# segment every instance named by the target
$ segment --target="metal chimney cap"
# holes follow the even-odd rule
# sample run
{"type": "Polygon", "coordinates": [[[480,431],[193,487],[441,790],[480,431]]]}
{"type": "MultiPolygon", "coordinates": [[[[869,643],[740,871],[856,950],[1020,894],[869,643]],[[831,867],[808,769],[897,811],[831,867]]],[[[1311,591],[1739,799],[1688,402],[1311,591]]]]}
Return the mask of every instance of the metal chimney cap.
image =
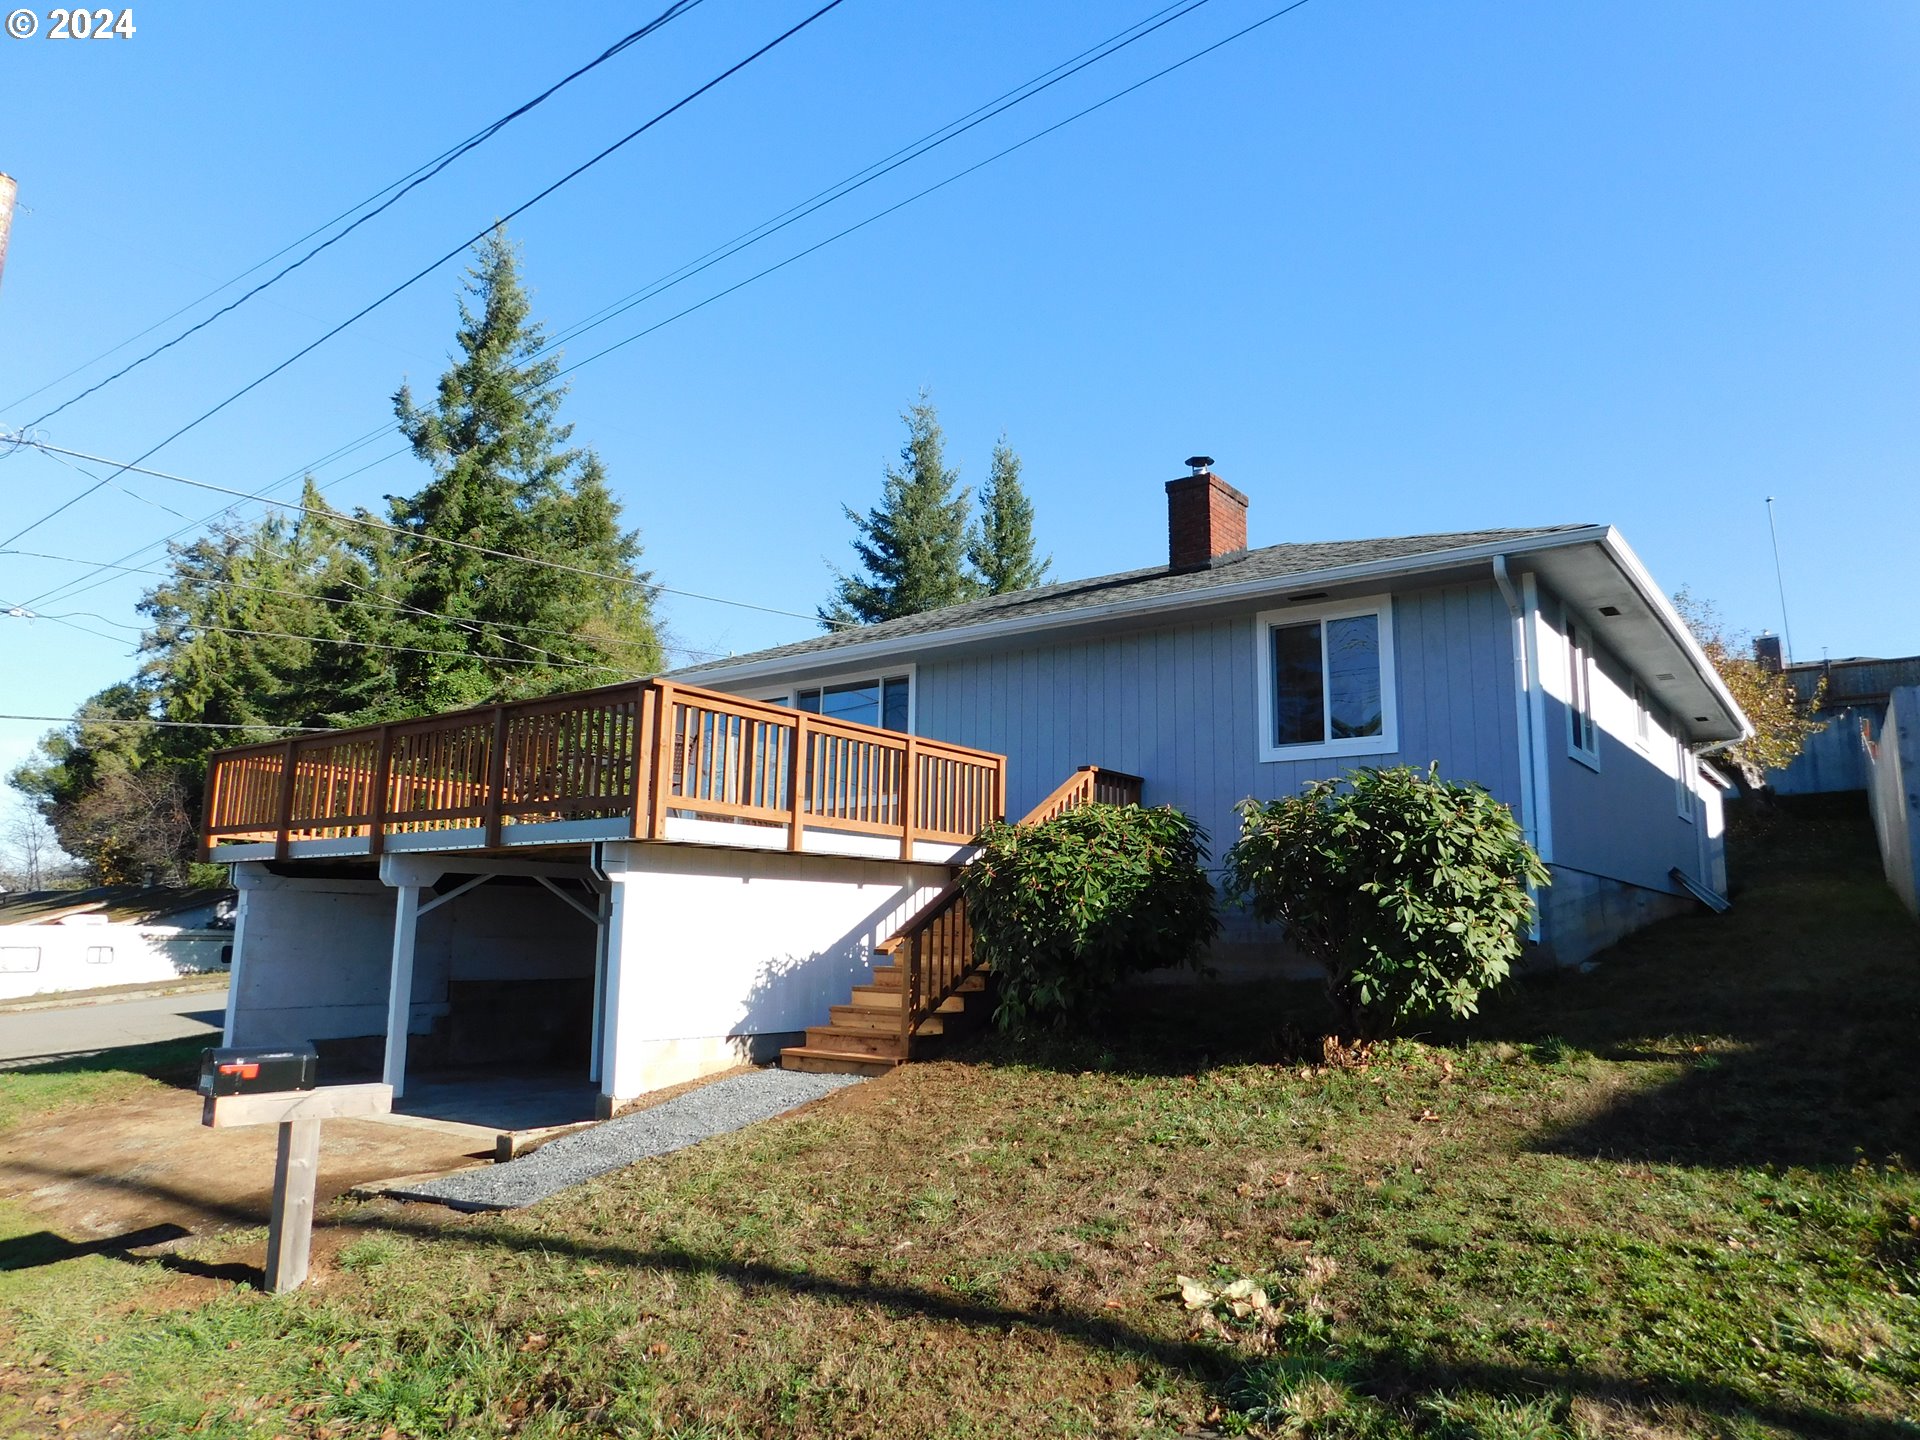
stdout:
{"type": "Polygon", "coordinates": [[[1213,457],[1203,455],[1189,456],[1185,463],[1189,465],[1195,475],[1206,473],[1213,463],[1213,457]]]}

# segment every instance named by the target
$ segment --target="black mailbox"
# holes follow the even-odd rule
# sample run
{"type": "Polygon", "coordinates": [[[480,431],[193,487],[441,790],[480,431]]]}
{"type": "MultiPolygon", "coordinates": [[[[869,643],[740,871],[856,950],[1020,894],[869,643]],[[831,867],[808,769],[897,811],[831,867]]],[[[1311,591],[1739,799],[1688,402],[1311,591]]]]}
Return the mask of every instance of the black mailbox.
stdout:
{"type": "Polygon", "coordinates": [[[270,1092],[312,1090],[316,1085],[317,1054],[311,1045],[275,1049],[227,1048],[208,1048],[203,1053],[198,1091],[205,1096],[223,1096],[270,1092]]]}

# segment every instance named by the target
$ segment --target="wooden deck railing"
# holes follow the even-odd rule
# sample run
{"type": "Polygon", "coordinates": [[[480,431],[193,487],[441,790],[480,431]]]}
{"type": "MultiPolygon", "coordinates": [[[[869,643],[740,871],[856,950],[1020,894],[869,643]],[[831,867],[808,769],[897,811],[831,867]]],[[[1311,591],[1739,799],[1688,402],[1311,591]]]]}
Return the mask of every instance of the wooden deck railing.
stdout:
{"type": "MultiPolygon", "coordinates": [[[[912,920],[883,947],[901,967],[901,1056],[910,1056],[913,1039],[923,1024],[943,1006],[981,966],[975,955],[975,936],[961,886],[957,880],[942,889],[912,920]]],[[[1024,825],[1039,824],[1088,803],[1139,804],[1144,783],[1141,777],[1098,767],[1081,767],[1017,823],[1024,825]]]]}
{"type": "Polygon", "coordinates": [[[203,846],[268,842],[282,859],[296,842],[364,838],[375,855],[392,835],[481,830],[489,847],[511,838],[512,827],[564,820],[625,820],[629,839],[665,839],[669,820],[680,818],[787,827],[787,847],[798,851],[809,828],[898,839],[902,857],[911,857],[915,840],[964,843],[1005,812],[1005,761],[1000,755],[656,680],[234,749],[215,755],[207,777],[203,846]]]}

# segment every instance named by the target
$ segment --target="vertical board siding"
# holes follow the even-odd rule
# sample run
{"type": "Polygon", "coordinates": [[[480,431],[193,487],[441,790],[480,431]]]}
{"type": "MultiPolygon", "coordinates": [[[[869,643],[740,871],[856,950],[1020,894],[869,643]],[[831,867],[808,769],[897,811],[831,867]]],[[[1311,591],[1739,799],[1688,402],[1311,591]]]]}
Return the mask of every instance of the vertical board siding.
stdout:
{"type": "Polygon", "coordinates": [[[1679,817],[1675,792],[1677,761],[1673,716],[1654,711],[1647,747],[1638,744],[1631,672],[1594,635],[1593,704],[1601,760],[1597,773],[1569,754],[1568,661],[1560,601],[1543,584],[1540,588],[1543,638],[1540,666],[1545,694],[1545,733],[1542,739],[1548,762],[1553,863],[1656,890],[1679,893],[1668,872],[1675,867],[1700,879],[1699,817],[1692,821],[1679,817]]]}
{"type": "Polygon", "coordinates": [[[1510,618],[1495,586],[1490,583],[1432,588],[1393,597],[1400,751],[1390,755],[1260,763],[1254,614],[949,660],[918,658],[917,728],[922,735],[1001,752],[1008,756],[1009,812],[1018,815],[1035,805],[1080,764],[1100,764],[1144,776],[1144,803],[1178,805],[1208,827],[1218,857],[1236,834],[1235,804],[1245,797],[1272,798],[1361,764],[1439,764],[1443,776],[1482,783],[1509,805],[1518,805],[1519,778],[1510,618]]]}

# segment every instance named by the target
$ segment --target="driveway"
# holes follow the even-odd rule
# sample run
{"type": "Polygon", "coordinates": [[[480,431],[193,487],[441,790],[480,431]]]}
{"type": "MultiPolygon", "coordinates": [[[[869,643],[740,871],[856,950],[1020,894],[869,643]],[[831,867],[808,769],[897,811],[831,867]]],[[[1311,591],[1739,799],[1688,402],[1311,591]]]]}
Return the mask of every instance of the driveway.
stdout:
{"type": "Polygon", "coordinates": [[[208,1044],[216,1044],[224,1023],[225,989],[203,989],[161,996],[134,996],[122,999],[0,1013],[0,1068],[132,1045],[206,1035],[208,1044]]]}

